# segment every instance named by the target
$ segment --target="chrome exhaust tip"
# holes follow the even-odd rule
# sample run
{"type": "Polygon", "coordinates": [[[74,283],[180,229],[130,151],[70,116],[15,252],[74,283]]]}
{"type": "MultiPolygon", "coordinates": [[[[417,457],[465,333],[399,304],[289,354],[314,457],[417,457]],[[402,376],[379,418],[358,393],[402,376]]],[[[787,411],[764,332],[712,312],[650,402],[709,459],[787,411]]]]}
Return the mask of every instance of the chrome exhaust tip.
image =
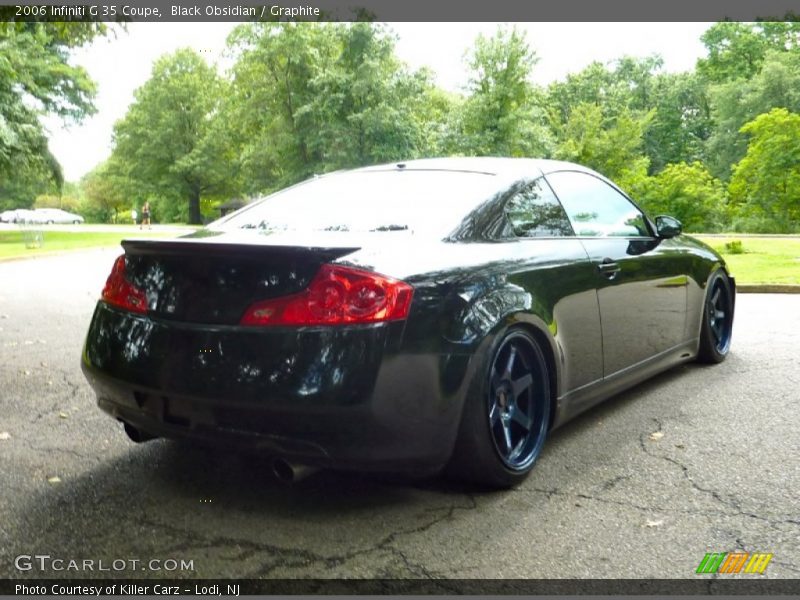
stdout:
{"type": "Polygon", "coordinates": [[[296,483],[303,480],[319,471],[318,468],[305,465],[300,465],[292,463],[282,458],[279,458],[272,461],[272,469],[273,473],[278,480],[284,483],[291,484],[296,483]]]}

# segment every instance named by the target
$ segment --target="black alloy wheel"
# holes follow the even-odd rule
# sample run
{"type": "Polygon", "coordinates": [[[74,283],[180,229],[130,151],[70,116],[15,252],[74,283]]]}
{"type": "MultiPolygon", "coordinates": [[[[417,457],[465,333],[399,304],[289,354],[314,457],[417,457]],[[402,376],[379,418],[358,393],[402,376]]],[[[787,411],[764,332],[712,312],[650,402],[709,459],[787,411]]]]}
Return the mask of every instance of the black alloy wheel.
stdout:
{"type": "Polygon", "coordinates": [[[550,421],[550,389],[546,361],[536,341],[525,330],[515,329],[505,334],[490,357],[485,374],[473,386],[473,393],[467,398],[460,431],[450,468],[458,477],[495,487],[510,487],[520,482],[529,474],[544,445],[550,421]]]}
{"type": "Polygon", "coordinates": [[[546,431],[542,429],[547,419],[542,414],[543,403],[539,401],[534,376],[541,377],[541,371],[537,366],[532,346],[526,334],[512,334],[506,338],[497,352],[490,373],[488,401],[488,415],[489,425],[496,451],[506,467],[513,470],[525,470],[538,456],[546,431]]]}
{"type": "Polygon", "coordinates": [[[734,294],[730,281],[724,271],[718,270],[712,275],[707,288],[701,331],[700,348],[698,357],[702,362],[715,363],[722,362],[729,352],[731,343],[734,312],[734,294]]]}

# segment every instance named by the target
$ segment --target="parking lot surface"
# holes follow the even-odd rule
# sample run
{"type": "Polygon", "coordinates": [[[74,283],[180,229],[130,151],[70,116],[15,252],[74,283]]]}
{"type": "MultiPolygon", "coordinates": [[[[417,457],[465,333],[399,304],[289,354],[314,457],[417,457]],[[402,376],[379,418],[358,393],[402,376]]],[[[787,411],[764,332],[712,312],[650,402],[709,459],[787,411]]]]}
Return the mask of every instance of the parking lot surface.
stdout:
{"type": "Polygon", "coordinates": [[[79,368],[81,347],[92,310],[117,251],[97,250],[47,258],[0,263],[0,577],[70,576],[343,578],[696,578],[695,570],[706,552],[773,552],[765,578],[800,578],[800,349],[800,295],[739,295],[731,356],[722,366],[681,366],[601,405],[553,433],[532,476],[518,490],[485,492],[439,480],[409,481],[324,471],[291,487],[272,479],[269,463],[263,457],[216,452],[162,440],[134,446],[118,424],[99,411],[79,368]],[[139,561],[112,573],[18,570],[15,557],[37,553],[68,560],[139,561]],[[191,569],[169,572],[148,561],[191,560],[191,569]]]}

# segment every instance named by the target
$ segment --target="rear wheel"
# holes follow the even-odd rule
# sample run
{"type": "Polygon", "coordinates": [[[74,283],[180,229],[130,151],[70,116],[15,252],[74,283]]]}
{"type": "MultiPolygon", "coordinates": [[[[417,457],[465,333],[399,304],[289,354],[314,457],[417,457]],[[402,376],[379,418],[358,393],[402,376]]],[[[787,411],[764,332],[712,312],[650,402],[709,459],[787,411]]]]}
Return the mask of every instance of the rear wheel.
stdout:
{"type": "Polygon", "coordinates": [[[530,472],[543,447],[549,425],[550,405],[550,392],[546,361],[536,341],[525,331],[513,330],[504,336],[489,357],[486,367],[473,384],[465,404],[460,431],[450,468],[457,477],[496,487],[510,487],[522,481],[530,472]]]}
{"type": "Polygon", "coordinates": [[[734,293],[729,279],[725,272],[720,269],[713,274],[707,287],[700,338],[698,360],[707,363],[720,363],[725,359],[730,349],[734,311],[734,293]]]}

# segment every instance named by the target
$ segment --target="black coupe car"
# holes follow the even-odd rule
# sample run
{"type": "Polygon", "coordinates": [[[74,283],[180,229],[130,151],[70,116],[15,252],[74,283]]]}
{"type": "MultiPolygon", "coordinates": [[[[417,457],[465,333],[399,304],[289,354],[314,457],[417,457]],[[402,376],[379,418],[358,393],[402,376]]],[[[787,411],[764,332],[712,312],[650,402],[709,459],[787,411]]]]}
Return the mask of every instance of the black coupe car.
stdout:
{"type": "Polygon", "coordinates": [[[494,486],[513,486],[531,471],[549,431],[600,401],[659,372],[687,361],[720,362],[730,349],[736,287],[721,257],[705,244],[681,234],[681,223],[664,215],[651,220],[620,189],[599,174],[575,164],[532,159],[456,158],[419,160],[318,176],[255,202],[189,236],[169,241],[127,240],[103,290],[88,332],[81,363],[102,408],[124,424],[130,437],[139,442],[156,436],[188,437],[255,448],[275,458],[275,471],[289,479],[299,466],[431,474],[446,468],[462,477],[494,486]]]}

